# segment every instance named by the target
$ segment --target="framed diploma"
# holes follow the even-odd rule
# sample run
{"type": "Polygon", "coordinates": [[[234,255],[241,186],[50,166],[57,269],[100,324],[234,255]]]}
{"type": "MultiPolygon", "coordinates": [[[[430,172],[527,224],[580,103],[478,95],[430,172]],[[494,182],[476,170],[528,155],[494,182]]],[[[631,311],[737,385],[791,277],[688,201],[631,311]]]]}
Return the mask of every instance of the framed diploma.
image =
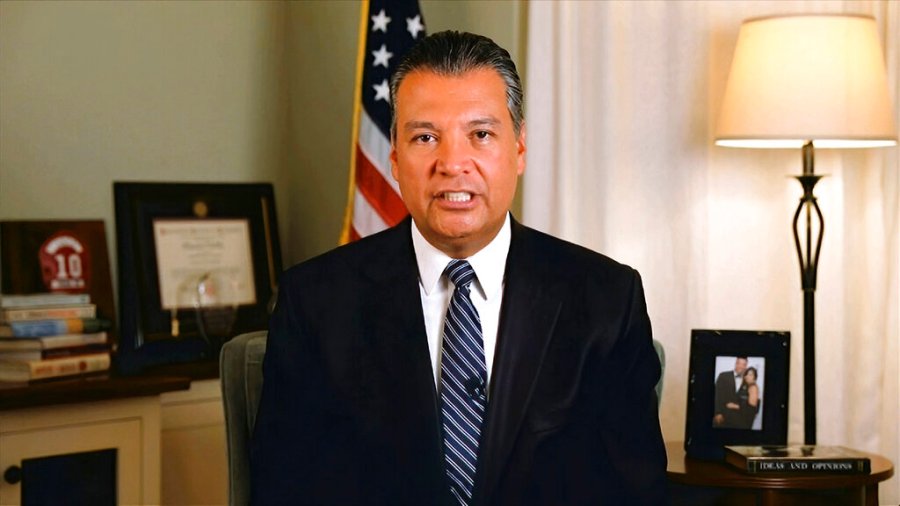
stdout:
{"type": "Polygon", "coordinates": [[[114,187],[119,268],[120,340],[117,368],[124,374],[134,374],[152,366],[175,363],[214,362],[223,343],[239,333],[267,328],[270,309],[277,293],[277,278],[282,268],[272,185],[267,183],[229,184],[115,182],[114,187]]]}

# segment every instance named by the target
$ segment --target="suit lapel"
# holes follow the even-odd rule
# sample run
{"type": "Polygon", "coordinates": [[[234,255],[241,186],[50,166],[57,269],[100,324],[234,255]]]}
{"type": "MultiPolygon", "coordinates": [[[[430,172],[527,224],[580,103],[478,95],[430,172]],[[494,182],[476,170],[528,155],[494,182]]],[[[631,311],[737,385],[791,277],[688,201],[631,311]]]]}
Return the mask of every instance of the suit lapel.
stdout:
{"type": "Polygon", "coordinates": [[[366,267],[366,274],[372,281],[373,294],[368,299],[371,305],[365,312],[368,318],[365,327],[373,331],[367,334],[374,342],[367,343],[367,349],[374,350],[387,373],[401,380],[402,384],[413,390],[415,403],[427,401],[431,407],[435,402],[434,378],[430,360],[419,288],[417,265],[411,240],[409,218],[389,232],[397,236],[378,251],[378,257],[369,261],[366,267]]]}
{"type": "Polygon", "coordinates": [[[533,385],[542,364],[562,303],[555,289],[555,280],[542,278],[543,269],[532,263],[536,256],[529,239],[533,232],[512,220],[512,239],[508,256],[497,346],[490,388],[490,398],[480,450],[479,467],[476,483],[476,495],[488,501],[505,465],[517,435],[521,429],[525,412],[529,404],[533,385]]]}
{"type": "Polygon", "coordinates": [[[364,310],[363,330],[362,364],[370,364],[362,369],[363,383],[380,382],[380,388],[389,388],[391,403],[389,420],[400,421],[385,428],[393,434],[393,448],[398,465],[419,477],[420,485],[441,497],[445,490],[442,445],[435,388],[418,285],[418,273],[410,232],[410,220],[408,219],[387,233],[394,234],[375,249],[377,256],[367,260],[364,270],[365,275],[370,281],[371,296],[366,298],[370,305],[364,310]]]}

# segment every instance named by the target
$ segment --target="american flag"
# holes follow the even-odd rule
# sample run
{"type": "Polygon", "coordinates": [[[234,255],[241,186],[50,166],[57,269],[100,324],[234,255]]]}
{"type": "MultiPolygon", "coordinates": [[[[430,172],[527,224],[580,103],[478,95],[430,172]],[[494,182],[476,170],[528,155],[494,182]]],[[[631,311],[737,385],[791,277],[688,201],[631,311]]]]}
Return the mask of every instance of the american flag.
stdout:
{"type": "Polygon", "coordinates": [[[396,224],[408,214],[400,196],[399,187],[391,175],[390,158],[390,125],[391,121],[389,87],[390,77],[405,53],[421,38],[425,36],[425,26],[417,0],[372,0],[363,3],[360,27],[360,53],[358,57],[357,86],[354,111],[354,135],[351,159],[350,186],[341,242],[346,243],[383,230],[396,224]]]}

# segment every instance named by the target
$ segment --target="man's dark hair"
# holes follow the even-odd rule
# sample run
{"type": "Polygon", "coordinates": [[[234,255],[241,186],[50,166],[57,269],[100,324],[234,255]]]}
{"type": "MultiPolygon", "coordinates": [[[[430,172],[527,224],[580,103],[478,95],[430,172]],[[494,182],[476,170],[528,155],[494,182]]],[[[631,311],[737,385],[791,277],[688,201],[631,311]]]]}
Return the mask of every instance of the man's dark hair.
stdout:
{"type": "Polygon", "coordinates": [[[444,76],[459,76],[472,70],[491,69],[496,70],[506,85],[507,106],[512,120],[515,133],[519,135],[524,118],[523,109],[523,92],[520,78],[509,53],[489,38],[472,33],[453,31],[442,31],[428,36],[417,43],[400,63],[391,78],[390,89],[390,99],[392,116],[391,129],[391,138],[396,139],[396,96],[400,85],[407,75],[414,71],[425,70],[444,76]]]}

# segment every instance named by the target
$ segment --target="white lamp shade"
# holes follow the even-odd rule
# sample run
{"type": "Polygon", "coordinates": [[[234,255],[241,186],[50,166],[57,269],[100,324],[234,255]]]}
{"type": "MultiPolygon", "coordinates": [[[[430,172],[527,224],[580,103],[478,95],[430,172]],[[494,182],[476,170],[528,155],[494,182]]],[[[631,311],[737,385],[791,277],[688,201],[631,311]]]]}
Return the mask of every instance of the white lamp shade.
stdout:
{"type": "Polygon", "coordinates": [[[897,137],[887,83],[884,60],[874,17],[854,15],[790,15],[746,20],[741,27],[717,125],[716,144],[733,147],[796,148],[811,140],[816,147],[873,147],[896,145],[897,137]]]}

